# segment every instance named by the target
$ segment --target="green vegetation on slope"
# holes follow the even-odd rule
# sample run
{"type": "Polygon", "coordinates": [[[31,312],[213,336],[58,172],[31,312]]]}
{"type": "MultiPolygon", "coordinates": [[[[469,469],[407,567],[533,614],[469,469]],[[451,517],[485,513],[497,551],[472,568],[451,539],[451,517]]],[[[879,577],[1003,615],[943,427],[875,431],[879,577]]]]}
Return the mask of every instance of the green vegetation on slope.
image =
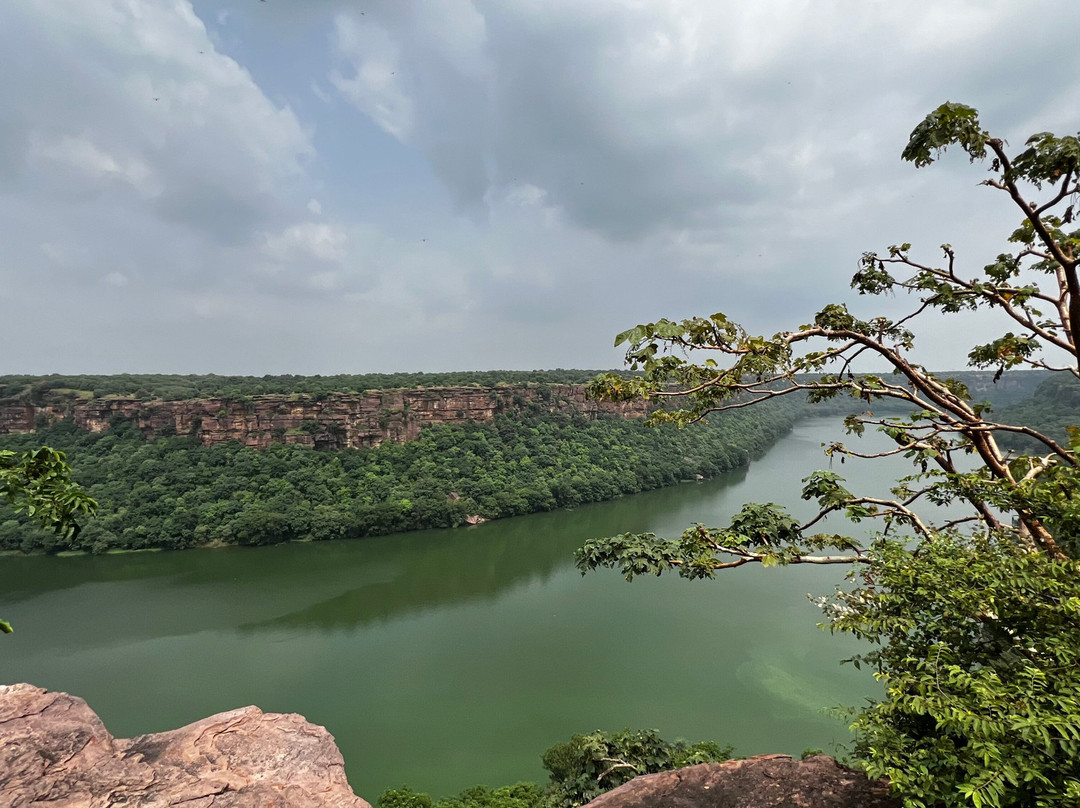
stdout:
{"type": "MultiPolygon", "coordinates": [[[[1033,428],[1062,444],[1069,444],[1068,428],[1080,426],[1080,381],[1073,377],[1060,374],[1048,378],[1041,383],[1031,398],[1001,409],[997,416],[1000,422],[1033,428]]],[[[1002,446],[1028,453],[1041,453],[1045,451],[1043,444],[1034,437],[1015,433],[999,433],[998,441],[1002,446]]]]}
{"type": "Polygon", "coordinates": [[[490,519],[578,505],[673,484],[700,475],[708,477],[745,465],[750,456],[763,451],[790,428],[801,409],[796,403],[779,402],[769,407],[719,417],[701,429],[647,428],[640,421],[606,417],[593,421],[575,415],[500,416],[490,424],[439,425],[425,428],[416,441],[403,444],[386,443],[376,449],[321,452],[282,443],[260,451],[233,443],[204,446],[188,436],[145,440],[131,423],[120,422],[103,434],[89,434],[63,421],[35,434],[2,437],[0,446],[17,450],[44,443],[66,452],[78,479],[100,504],[99,516],[74,537],[46,533],[10,513],[0,513],[0,550],[39,551],[182,548],[212,543],[256,545],[287,541],[361,537],[409,530],[462,525],[471,514],[490,519]]]}

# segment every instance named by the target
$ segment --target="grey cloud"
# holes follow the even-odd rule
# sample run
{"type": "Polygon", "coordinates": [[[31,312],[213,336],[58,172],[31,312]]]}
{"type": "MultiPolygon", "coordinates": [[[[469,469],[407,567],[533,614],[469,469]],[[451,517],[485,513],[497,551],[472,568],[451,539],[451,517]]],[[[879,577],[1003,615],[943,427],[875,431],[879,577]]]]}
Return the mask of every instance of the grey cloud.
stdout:
{"type": "MultiPolygon", "coordinates": [[[[0,110],[0,291],[18,333],[34,333],[33,301],[48,300],[57,324],[24,349],[38,364],[9,369],[303,372],[616,364],[611,336],[639,321],[723,310],[762,334],[803,322],[823,303],[843,297],[860,251],[911,240],[929,261],[942,241],[955,243],[969,269],[997,251],[1016,215],[975,182],[983,175],[959,156],[921,172],[898,161],[908,131],[929,109],[947,98],[980,106],[987,125],[1015,140],[1036,128],[1076,130],[1080,57],[1073,44],[1080,13],[1062,0],[976,4],[951,0],[852,4],[845,1],[627,3],[623,0],[392,0],[195,3],[213,30],[207,33],[182,2],[141,2],[149,30],[99,24],[96,11],[124,17],[134,6],[109,0],[74,6],[64,0],[0,4],[6,102],[0,110]],[[306,126],[279,99],[314,82],[336,91],[330,101],[294,106],[314,121],[306,126]],[[368,124],[360,134],[342,98],[401,141],[392,146],[368,124]],[[377,167],[356,184],[341,156],[377,167]],[[421,153],[451,201],[418,168],[421,153]],[[214,51],[217,36],[241,64],[214,51]],[[326,36],[338,49],[321,59],[326,36]],[[335,160],[314,153],[317,141],[335,160]]],[[[851,300],[874,315],[902,301],[851,300]]]]}
{"type": "MultiPolygon", "coordinates": [[[[409,100],[414,121],[403,139],[422,148],[457,198],[475,207],[496,188],[527,182],[543,188],[573,223],[619,239],[635,239],[658,229],[712,226],[767,199],[775,216],[799,207],[798,191],[836,196],[898,175],[894,165],[906,131],[931,107],[958,93],[978,103],[991,87],[1012,89],[1005,103],[1037,110],[1077,74],[1058,68],[1046,77],[1032,46],[1072,49],[1067,25],[1039,33],[1044,19],[1076,17],[1065,2],[1040,3],[1041,14],[1017,7],[974,8],[958,3],[920,3],[903,9],[823,3],[808,11],[778,3],[746,11],[745,4],[688,3],[677,8],[604,2],[533,5],[477,0],[471,6],[483,17],[483,35],[460,46],[471,50],[465,71],[444,56],[449,46],[431,47],[424,2],[398,3],[393,14],[377,10],[352,25],[380,27],[393,40],[404,75],[397,88],[409,100]],[[801,149],[811,154],[810,163],[799,163],[801,149]],[[814,172],[827,172],[828,189],[814,172]],[[754,36],[763,40],[755,53],[754,36]]],[[[343,54],[361,62],[363,53],[343,54]]]]}
{"type": "Polygon", "coordinates": [[[209,236],[225,246],[251,242],[258,225],[268,220],[280,220],[281,212],[276,200],[251,194],[249,190],[229,183],[221,182],[213,178],[188,181],[178,178],[167,186],[153,202],[153,208],[163,219],[192,228],[209,236]]]}
{"type": "MultiPolygon", "coordinates": [[[[62,4],[44,1],[39,4],[5,9],[6,52],[15,55],[16,70],[4,77],[10,104],[20,113],[3,118],[0,143],[13,144],[21,151],[22,192],[66,201],[90,188],[101,195],[101,203],[155,208],[163,217],[230,244],[249,238],[254,224],[285,213],[272,188],[299,172],[311,149],[307,136],[289,111],[273,108],[239,66],[214,52],[197,20],[186,16],[182,7],[146,6],[138,17],[119,7],[112,9],[111,23],[102,22],[102,9],[86,8],[83,23],[62,4]],[[99,175],[74,162],[56,158],[56,143],[77,142],[120,165],[139,165],[146,184],[119,195],[115,176],[99,175]],[[33,165],[28,165],[34,142],[45,144],[33,165]]],[[[9,145],[3,151],[9,164],[17,150],[9,145]]]]}

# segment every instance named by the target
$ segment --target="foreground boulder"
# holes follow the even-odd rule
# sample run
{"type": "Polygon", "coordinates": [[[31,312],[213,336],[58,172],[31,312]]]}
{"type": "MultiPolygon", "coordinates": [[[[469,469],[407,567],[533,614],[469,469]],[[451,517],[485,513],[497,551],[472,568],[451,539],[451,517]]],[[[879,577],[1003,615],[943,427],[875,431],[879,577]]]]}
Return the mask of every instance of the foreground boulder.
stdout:
{"type": "Polygon", "coordinates": [[[343,759],[329,732],[298,715],[264,713],[254,706],[218,714],[176,730],[124,739],[113,739],[97,716],[82,699],[24,684],[0,686],[0,806],[15,807],[45,805],[55,808],[104,808],[111,806],[221,808],[372,808],[368,803],[354,795],[345,778],[343,759]]]}
{"type": "Polygon", "coordinates": [[[640,776],[590,802],[585,808],[766,808],[895,808],[900,802],[890,799],[885,784],[869,781],[863,774],[837,764],[831,757],[819,755],[797,760],[787,755],[764,755],[741,760],[702,764],[681,769],[640,776]]]}

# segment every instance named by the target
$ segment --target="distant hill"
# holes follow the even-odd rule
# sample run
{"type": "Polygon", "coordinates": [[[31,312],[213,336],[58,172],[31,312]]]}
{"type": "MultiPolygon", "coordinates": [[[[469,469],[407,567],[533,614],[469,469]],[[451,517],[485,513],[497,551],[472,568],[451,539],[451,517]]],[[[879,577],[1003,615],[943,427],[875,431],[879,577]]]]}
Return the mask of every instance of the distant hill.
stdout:
{"type": "MultiPolygon", "coordinates": [[[[1031,427],[1064,444],[1068,443],[1067,427],[1080,427],[1080,381],[1065,372],[1046,376],[1030,398],[1000,408],[995,414],[996,419],[1003,423],[1031,427]]],[[[1034,439],[1023,435],[1006,434],[998,436],[999,444],[1020,451],[1039,453],[1045,452],[1045,447],[1034,439]]]]}
{"type": "MultiPolygon", "coordinates": [[[[417,389],[435,387],[550,385],[579,385],[588,383],[600,373],[611,372],[632,375],[627,371],[613,371],[559,368],[551,370],[499,370],[422,373],[304,375],[227,376],[213,374],[19,375],[0,375],[0,401],[17,401],[38,404],[112,397],[151,400],[179,401],[217,398],[240,399],[266,395],[328,395],[334,393],[361,394],[376,390],[417,389]]],[[[976,400],[988,400],[998,407],[1010,405],[1033,395],[1038,385],[1051,374],[1041,371],[1011,371],[995,383],[993,371],[963,371],[939,372],[941,376],[953,377],[967,385],[976,400]]]]}
{"type": "Polygon", "coordinates": [[[585,384],[604,370],[555,369],[522,371],[502,370],[445,372],[441,373],[343,374],[324,376],[279,375],[249,376],[146,374],[91,375],[0,375],[0,399],[15,399],[41,404],[60,398],[103,398],[112,396],[145,400],[187,400],[217,398],[235,399],[263,395],[273,395],[349,393],[360,394],[374,390],[415,389],[419,388],[540,384],[585,384]]]}

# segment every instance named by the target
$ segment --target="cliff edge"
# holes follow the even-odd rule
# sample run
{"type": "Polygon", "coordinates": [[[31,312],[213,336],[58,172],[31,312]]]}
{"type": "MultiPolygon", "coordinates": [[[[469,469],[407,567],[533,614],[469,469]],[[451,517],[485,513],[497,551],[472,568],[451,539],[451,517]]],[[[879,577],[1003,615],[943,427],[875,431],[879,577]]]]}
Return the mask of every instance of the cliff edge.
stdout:
{"type": "Polygon", "coordinates": [[[637,419],[650,413],[649,402],[601,402],[589,397],[583,385],[524,386],[429,388],[410,390],[371,391],[363,394],[339,393],[324,395],[265,395],[242,399],[141,400],[127,397],[63,398],[35,403],[22,400],[0,400],[0,435],[32,433],[40,426],[67,420],[79,429],[101,434],[119,419],[133,423],[148,439],[161,435],[186,435],[199,439],[205,446],[235,440],[249,447],[264,448],[274,443],[293,443],[321,449],[368,448],[389,441],[399,443],[415,440],[422,428],[430,424],[491,423],[499,413],[530,411],[538,413],[576,412],[588,418],[606,415],[637,419]]]}
{"type": "Polygon", "coordinates": [[[372,808],[352,792],[344,774],[344,761],[329,732],[298,715],[265,713],[251,706],[215,715],[176,730],[124,739],[113,738],[83,699],[25,684],[0,686],[0,805],[12,808],[46,804],[55,808],[98,808],[122,805],[161,808],[180,805],[193,808],[372,808]]]}

